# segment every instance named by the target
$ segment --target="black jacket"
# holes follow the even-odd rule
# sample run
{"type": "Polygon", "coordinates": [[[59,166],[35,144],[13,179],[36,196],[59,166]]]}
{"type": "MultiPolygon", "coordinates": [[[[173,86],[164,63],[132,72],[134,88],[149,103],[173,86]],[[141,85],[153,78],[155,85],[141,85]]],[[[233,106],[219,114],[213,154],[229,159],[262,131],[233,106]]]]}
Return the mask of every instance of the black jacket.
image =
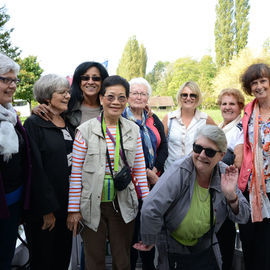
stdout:
{"type": "MultiPolygon", "coordinates": [[[[31,199],[30,204],[31,214],[35,216],[40,217],[51,212],[53,212],[56,217],[63,217],[67,215],[68,196],[69,188],[69,176],[71,167],[68,168],[67,153],[72,151],[72,140],[68,145],[68,151],[66,145],[61,129],[55,126],[52,122],[43,120],[38,116],[32,115],[25,121],[24,126],[28,136],[30,144],[33,170],[32,173],[31,199]]],[[[73,139],[74,139],[74,130],[70,128],[66,121],[66,124],[73,139]]]]}

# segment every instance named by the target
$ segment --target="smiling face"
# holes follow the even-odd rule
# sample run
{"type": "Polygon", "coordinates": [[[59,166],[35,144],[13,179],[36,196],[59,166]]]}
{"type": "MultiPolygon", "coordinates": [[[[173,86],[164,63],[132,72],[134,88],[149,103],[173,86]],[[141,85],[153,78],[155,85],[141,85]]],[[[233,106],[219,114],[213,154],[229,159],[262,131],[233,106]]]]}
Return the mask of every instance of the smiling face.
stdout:
{"type": "Polygon", "coordinates": [[[179,97],[179,101],[182,109],[191,109],[195,110],[197,106],[198,102],[198,97],[196,93],[192,91],[189,87],[186,86],[183,90],[179,97]],[[195,94],[196,96],[196,97],[194,96],[195,94]]]}
{"type": "MultiPolygon", "coordinates": [[[[0,103],[1,105],[5,105],[12,102],[12,98],[16,90],[16,83],[12,82],[10,84],[6,83],[4,83],[1,79],[0,82],[0,103]]],[[[15,79],[17,78],[16,74],[12,71],[10,71],[0,76],[6,78],[15,79]]]]}
{"type": "Polygon", "coordinates": [[[226,125],[238,117],[241,113],[241,109],[238,102],[237,101],[236,97],[235,97],[232,95],[224,95],[222,98],[220,107],[223,119],[224,119],[224,126],[226,125]]]}
{"type": "Polygon", "coordinates": [[[126,95],[126,91],[123,85],[115,85],[113,86],[108,86],[106,89],[104,96],[100,95],[100,102],[103,107],[104,115],[105,119],[114,119],[114,120],[119,118],[126,106],[127,100],[126,95]]]}
{"type": "Polygon", "coordinates": [[[89,78],[89,80],[81,80],[80,87],[83,93],[84,100],[85,99],[96,99],[98,95],[101,88],[102,81],[93,81],[92,77],[101,77],[99,69],[95,67],[90,67],[82,76],[90,77],[89,78]]]}
{"type": "MultiPolygon", "coordinates": [[[[225,154],[221,152],[217,152],[214,156],[215,157],[208,157],[205,152],[205,150],[204,149],[201,153],[197,153],[193,152],[192,156],[194,165],[197,171],[208,173],[212,172],[213,169],[219,161],[221,161],[224,155],[225,154]]],[[[215,143],[207,138],[202,136],[197,139],[195,143],[203,147],[204,148],[210,148],[214,150],[219,151],[219,150],[215,143]]]]}
{"type": "Polygon", "coordinates": [[[132,84],[130,88],[130,92],[128,100],[128,103],[131,109],[136,110],[143,110],[145,107],[148,101],[148,93],[147,88],[145,85],[141,84],[132,84]]]}
{"type": "Polygon", "coordinates": [[[270,98],[270,88],[269,79],[265,77],[264,77],[257,79],[251,82],[250,85],[252,94],[256,97],[259,102],[267,98],[270,98]]]}
{"type": "Polygon", "coordinates": [[[51,100],[49,101],[49,105],[52,110],[56,113],[59,114],[67,110],[68,108],[68,103],[70,99],[70,90],[67,88],[62,88],[64,89],[60,89],[53,93],[51,100]]]}

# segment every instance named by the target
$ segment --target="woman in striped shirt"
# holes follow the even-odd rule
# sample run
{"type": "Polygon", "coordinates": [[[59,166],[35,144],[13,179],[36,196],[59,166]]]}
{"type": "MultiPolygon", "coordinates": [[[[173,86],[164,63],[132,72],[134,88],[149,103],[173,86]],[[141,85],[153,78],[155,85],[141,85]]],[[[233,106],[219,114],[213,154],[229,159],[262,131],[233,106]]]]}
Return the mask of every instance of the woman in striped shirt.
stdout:
{"type": "Polygon", "coordinates": [[[134,222],[138,209],[138,202],[135,184],[142,199],[149,193],[147,181],[144,157],[139,129],[137,125],[121,116],[126,104],[129,93],[129,84],[125,79],[119,76],[110,76],[104,80],[100,93],[100,102],[104,110],[101,117],[90,120],[79,126],[74,143],[73,150],[72,172],[70,179],[68,228],[76,233],[79,222],[85,225],[81,233],[84,242],[86,269],[105,270],[105,243],[108,235],[111,248],[113,269],[130,269],[130,248],[133,232],[134,222]],[[123,191],[115,190],[113,178],[125,165],[120,153],[121,149],[125,154],[127,163],[132,169],[132,173],[138,184],[130,182],[123,191]]]}

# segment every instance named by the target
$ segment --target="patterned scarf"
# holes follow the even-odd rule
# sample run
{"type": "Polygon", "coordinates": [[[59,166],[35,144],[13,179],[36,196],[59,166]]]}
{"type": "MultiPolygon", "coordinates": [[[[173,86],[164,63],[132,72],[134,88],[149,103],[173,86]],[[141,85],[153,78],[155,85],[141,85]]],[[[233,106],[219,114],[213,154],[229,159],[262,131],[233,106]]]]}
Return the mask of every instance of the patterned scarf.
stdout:
{"type": "Polygon", "coordinates": [[[17,115],[15,111],[10,103],[9,102],[6,106],[0,105],[0,154],[3,155],[3,161],[7,161],[11,158],[12,154],[18,153],[19,148],[19,144],[18,137],[15,130],[14,126],[16,125],[17,121],[17,115]]]}
{"type": "Polygon", "coordinates": [[[254,135],[252,154],[253,156],[253,162],[252,175],[250,185],[249,196],[251,204],[251,214],[252,222],[261,222],[265,217],[270,219],[270,203],[266,191],[265,179],[264,170],[263,155],[263,151],[262,140],[259,127],[259,107],[256,101],[253,113],[254,117],[253,125],[254,135]]]}
{"type": "Polygon", "coordinates": [[[152,169],[154,166],[156,156],[157,140],[157,139],[153,131],[146,125],[147,115],[146,111],[143,111],[142,116],[142,120],[137,120],[134,116],[130,108],[131,107],[126,107],[126,108],[123,113],[123,117],[124,117],[136,123],[140,128],[140,132],[143,149],[145,159],[146,167],[147,168],[152,169]]]}

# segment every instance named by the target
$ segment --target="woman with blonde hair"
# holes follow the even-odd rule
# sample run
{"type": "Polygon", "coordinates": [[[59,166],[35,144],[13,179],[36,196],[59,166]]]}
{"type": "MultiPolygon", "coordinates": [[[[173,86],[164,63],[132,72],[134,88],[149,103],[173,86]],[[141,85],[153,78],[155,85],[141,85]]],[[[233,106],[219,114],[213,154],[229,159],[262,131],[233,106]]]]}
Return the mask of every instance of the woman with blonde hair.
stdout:
{"type": "Polygon", "coordinates": [[[195,135],[196,131],[206,124],[216,125],[212,118],[205,113],[198,110],[198,106],[202,103],[202,97],[201,92],[197,84],[192,81],[188,81],[181,86],[176,96],[179,107],[178,109],[174,111],[167,114],[162,121],[164,126],[165,134],[167,136],[168,148],[168,157],[165,163],[164,169],[167,170],[170,165],[176,160],[183,156],[191,153],[195,135]]]}

